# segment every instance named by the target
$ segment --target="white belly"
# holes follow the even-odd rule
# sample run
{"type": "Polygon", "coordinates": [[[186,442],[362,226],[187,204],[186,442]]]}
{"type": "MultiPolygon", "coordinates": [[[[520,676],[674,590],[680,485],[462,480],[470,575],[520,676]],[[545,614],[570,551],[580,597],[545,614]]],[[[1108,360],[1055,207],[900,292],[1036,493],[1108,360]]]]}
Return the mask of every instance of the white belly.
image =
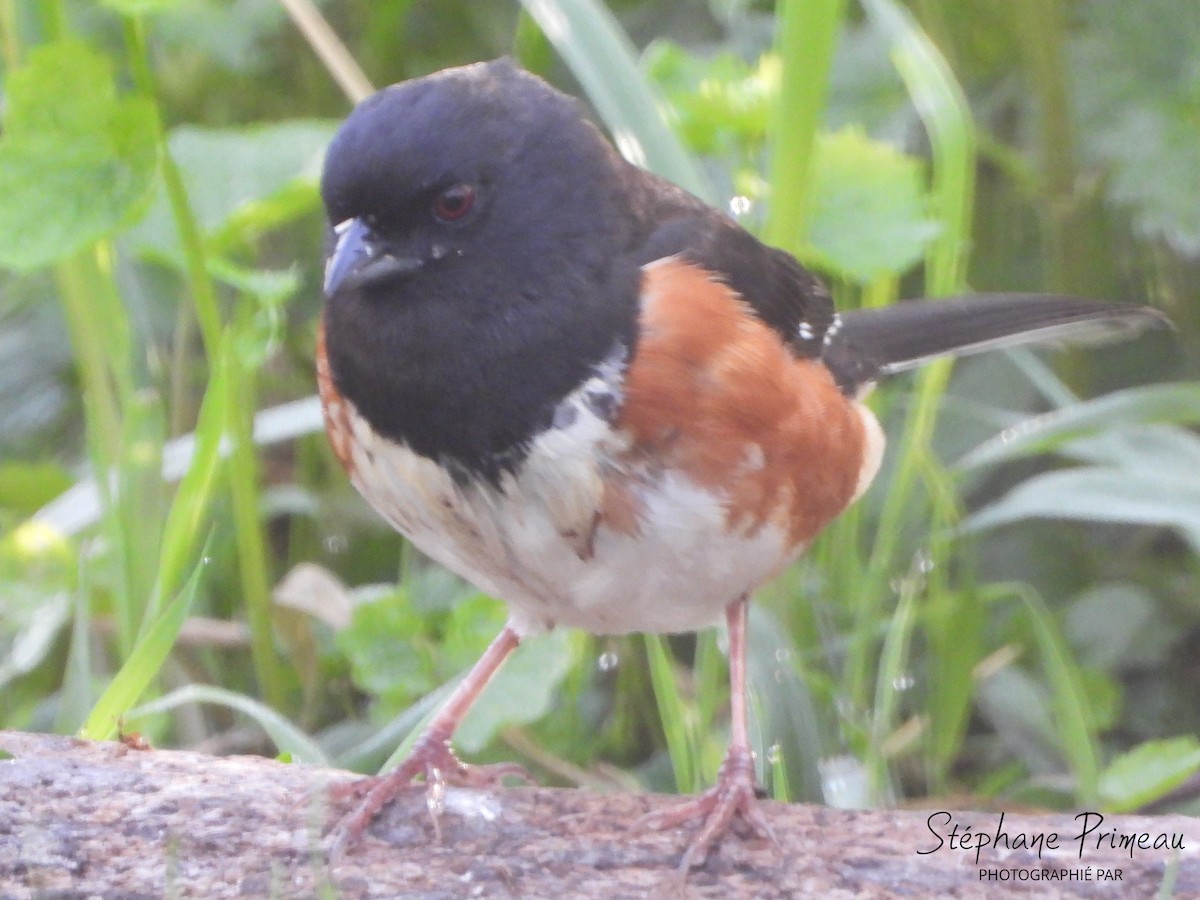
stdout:
{"type": "Polygon", "coordinates": [[[356,486],[380,513],[425,554],[509,605],[514,628],[525,634],[559,626],[577,627],[598,634],[695,631],[718,623],[726,605],[764,583],[799,552],[771,522],[743,534],[729,531],[722,499],[672,473],[638,478],[639,526],[633,534],[610,527],[598,516],[603,488],[599,459],[612,459],[621,439],[583,406],[570,427],[552,430],[535,440],[526,460],[496,488],[479,482],[458,485],[436,462],[379,437],[352,408],[347,418],[354,432],[352,472],[356,486]]]}

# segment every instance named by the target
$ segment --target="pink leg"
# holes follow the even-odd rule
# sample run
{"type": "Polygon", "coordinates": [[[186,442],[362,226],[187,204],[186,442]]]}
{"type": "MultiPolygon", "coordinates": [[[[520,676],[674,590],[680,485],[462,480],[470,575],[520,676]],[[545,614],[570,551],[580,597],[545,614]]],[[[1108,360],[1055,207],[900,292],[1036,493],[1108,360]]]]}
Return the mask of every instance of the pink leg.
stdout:
{"type": "Polygon", "coordinates": [[[703,863],[712,844],[726,832],[735,818],[740,817],[759,834],[768,838],[778,846],[778,842],[764,815],[757,805],[754,758],[749,739],[746,679],[746,652],[747,598],[743,598],[727,606],[726,612],[729,640],[729,655],[731,694],[731,737],[729,749],[719,771],[716,785],[699,796],[669,809],[644,816],[638,824],[655,829],[669,828],[696,819],[704,820],[701,829],[690,843],[681,860],[678,870],[685,875],[692,868],[703,863]]]}
{"type": "Polygon", "coordinates": [[[467,674],[416,741],[410,754],[390,773],[374,778],[361,779],[350,786],[350,793],[365,795],[357,807],[337,824],[331,850],[331,860],[336,861],[360,836],[372,819],[420,775],[425,779],[428,803],[439,838],[440,832],[437,816],[445,781],[481,785],[494,783],[507,774],[523,774],[521,767],[514,764],[489,767],[487,772],[468,767],[454,754],[450,742],[452,735],[470,707],[510,653],[518,646],[520,639],[512,627],[506,625],[467,674]]]}

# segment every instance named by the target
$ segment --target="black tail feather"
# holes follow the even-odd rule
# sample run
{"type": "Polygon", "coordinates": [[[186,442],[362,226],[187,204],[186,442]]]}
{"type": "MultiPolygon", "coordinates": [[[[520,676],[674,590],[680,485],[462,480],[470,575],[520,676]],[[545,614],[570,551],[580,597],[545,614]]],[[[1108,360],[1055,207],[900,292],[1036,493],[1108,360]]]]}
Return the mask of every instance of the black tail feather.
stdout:
{"type": "Polygon", "coordinates": [[[891,374],[912,369],[940,357],[965,355],[1033,343],[1088,344],[1129,337],[1149,328],[1172,327],[1168,317],[1149,307],[1105,303],[1073,297],[1041,294],[982,294],[942,299],[906,301],[885,308],[845,312],[823,356],[845,391],[853,392],[861,385],[891,374]]]}

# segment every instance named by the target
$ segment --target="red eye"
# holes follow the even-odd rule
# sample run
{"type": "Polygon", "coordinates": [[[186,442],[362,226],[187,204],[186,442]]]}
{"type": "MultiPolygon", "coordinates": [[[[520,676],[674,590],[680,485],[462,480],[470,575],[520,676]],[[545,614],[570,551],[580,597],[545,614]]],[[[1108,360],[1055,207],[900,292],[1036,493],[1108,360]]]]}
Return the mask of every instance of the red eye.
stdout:
{"type": "Polygon", "coordinates": [[[471,211],[475,198],[475,190],[471,185],[464,183],[458,183],[444,190],[435,200],[433,204],[433,215],[442,222],[451,222],[462,219],[471,211]]]}

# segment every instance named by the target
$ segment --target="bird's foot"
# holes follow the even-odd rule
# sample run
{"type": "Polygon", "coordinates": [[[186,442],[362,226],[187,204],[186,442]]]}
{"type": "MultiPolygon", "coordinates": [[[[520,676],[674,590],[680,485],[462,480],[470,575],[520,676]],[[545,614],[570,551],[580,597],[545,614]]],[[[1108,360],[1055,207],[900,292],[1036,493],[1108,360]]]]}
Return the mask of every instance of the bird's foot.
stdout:
{"type": "Polygon", "coordinates": [[[333,830],[329,861],[337,863],[360,837],[372,820],[390,803],[412,785],[416,778],[422,777],[425,785],[426,801],[437,841],[441,841],[440,815],[443,810],[446,785],[479,788],[496,787],[508,776],[530,783],[532,779],[523,767],[515,763],[473,766],[463,763],[451,748],[448,738],[429,733],[418,740],[410,754],[392,771],[380,776],[366,777],[330,787],[330,797],[336,801],[351,797],[359,800],[358,805],[341,819],[333,830]]]}
{"type": "Polygon", "coordinates": [[[635,826],[659,830],[674,827],[700,818],[704,824],[685,850],[678,867],[683,877],[693,868],[704,863],[712,846],[729,828],[736,819],[742,819],[754,833],[770,840],[778,849],[779,843],[758,803],[753,754],[747,747],[731,747],[718,773],[716,785],[695,798],[641,817],[635,826]]]}

